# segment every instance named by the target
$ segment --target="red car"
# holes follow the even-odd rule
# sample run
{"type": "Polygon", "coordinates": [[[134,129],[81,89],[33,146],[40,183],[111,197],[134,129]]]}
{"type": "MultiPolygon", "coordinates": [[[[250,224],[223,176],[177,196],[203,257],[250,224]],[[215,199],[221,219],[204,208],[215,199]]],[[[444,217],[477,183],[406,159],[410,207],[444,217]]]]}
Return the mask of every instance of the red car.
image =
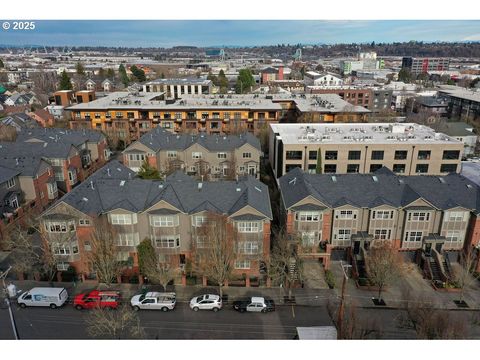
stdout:
{"type": "Polygon", "coordinates": [[[79,310],[83,309],[100,308],[105,308],[116,309],[120,304],[120,293],[117,291],[105,291],[93,290],[92,292],[76,295],[74,298],[74,307],[79,310]]]}

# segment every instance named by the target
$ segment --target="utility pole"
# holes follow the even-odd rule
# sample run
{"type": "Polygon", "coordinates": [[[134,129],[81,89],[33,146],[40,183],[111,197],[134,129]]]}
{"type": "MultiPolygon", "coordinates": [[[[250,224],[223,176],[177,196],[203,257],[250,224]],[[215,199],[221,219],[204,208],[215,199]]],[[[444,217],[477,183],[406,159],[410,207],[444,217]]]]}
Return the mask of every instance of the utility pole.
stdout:
{"type": "Polygon", "coordinates": [[[343,335],[343,329],[344,307],[344,300],[345,296],[346,284],[348,277],[347,273],[345,269],[351,267],[351,265],[346,264],[344,265],[342,261],[340,261],[340,265],[341,265],[344,276],[342,283],[341,297],[340,304],[338,312],[337,321],[337,326],[338,330],[337,335],[337,339],[342,339],[343,335]]]}
{"type": "Polygon", "coordinates": [[[2,279],[3,289],[6,297],[5,301],[6,301],[8,307],[11,324],[13,333],[14,333],[15,340],[19,340],[18,332],[17,330],[15,321],[11,306],[10,296],[8,292],[8,290],[5,283],[5,279],[8,273],[11,269],[11,265],[6,271],[0,274],[0,278],[2,279]]]}

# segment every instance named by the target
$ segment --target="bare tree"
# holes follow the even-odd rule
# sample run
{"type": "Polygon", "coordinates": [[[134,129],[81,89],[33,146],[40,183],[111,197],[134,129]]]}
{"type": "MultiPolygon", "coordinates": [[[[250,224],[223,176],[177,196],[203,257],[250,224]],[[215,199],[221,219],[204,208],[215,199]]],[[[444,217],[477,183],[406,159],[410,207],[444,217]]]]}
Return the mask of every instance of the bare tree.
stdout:
{"type": "Polygon", "coordinates": [[[123,266],[122,262],[118,260],[117,239],[117,234],[115,230],[105,217],[100,217],[94,223],[94,229],[90,236],[91,251],[89,253],[89,260],[92,265],[92,269],[96,272],[97,278],[100,283],[105,283],[108,287],[122,272],[123,266]]]}
{"type": "Polygon", "coordinates": [[[119,308],[113,311],[108,308],[96,308],[91,310],[85,319],[87,334],[93,338],[108,339],[140,339],[145,338],[145,333],[143,328],[141,327],[139,318],[137,312],[132,311],[126,303],[119,308]]]}
{"type": "Polygon", "coordinates": [[[463,302],[465,290],[471,286],[478,278],[480,274],[474,272],[474,267],[477,257],[477,256],[473,247],[469,246],[460,254],[460,259],[459,263],[460,267],[457,268],[454,275],[455,281],[461,290],[460,295],[460,301],[463,302]]]}
{"type": "Polygon", "coordinates": [[[301,282],[303,279],[303,264],[302,260],[294,249],[294,246],[298,245],[299,241],[298,240],[289,240],[289,237],[285,229],[273,230],[274,238],[273,248],[267,263],[267,272],[274,285],[279,285],[285,288],[288,288],[288,295],[290,299],[292,296],[292,288],[295,282],[301,282]]]}
{"type": "Polygon", "coordinates": [[[375,240],[365,256],[365,264],[368,277],[371,282],[378,287],[378,300],[381,300],[381,295],[384,287],[400,276],[402,271],[402,263],[400,255],[389,240],[375,240]]]}
{"type": "Polygon", "coordinates": [[[58,82],[56,72],[46,72],[42,70],[41,72],[36,72],[31,75],[31,78],[34,84],[34,88],[36,95],[42,106],[46,106],[48,103],[49,95],[55,92],[57,83],[58,82]]]}
{"type": "Polygon", "coordinates": [[[193,244],[194,266],[195,272],[206,277],[214,282],[218,285],[220,297],[223,294],[222,289],[226,281],[231,278],[234,267],[234,263],[237,258],[236,247],[236,242],[237,234],[236,230],[228,220],[227,216],[211,213],[209,213],[206,222],[198,229],[197,238],[201,238],[202,246],[198,241],[193,244]]]}
{"type": "Polygon", "coordinates": [[[232,154],[232,158],[227,163],[228,169],[227,167],[227,172],[225,175],[225,179],[228,180],[232,181],[236,179],[238,174],[237,173],[237,163],[236,158],[234,154],[232,154]]]}
{"type": "Polygon", "coordinates": [[[7,141],[11,142],[16,140],[17,136],[17,133],[14,127],[8,125],[0,124],[0,141],[7,141]]]}

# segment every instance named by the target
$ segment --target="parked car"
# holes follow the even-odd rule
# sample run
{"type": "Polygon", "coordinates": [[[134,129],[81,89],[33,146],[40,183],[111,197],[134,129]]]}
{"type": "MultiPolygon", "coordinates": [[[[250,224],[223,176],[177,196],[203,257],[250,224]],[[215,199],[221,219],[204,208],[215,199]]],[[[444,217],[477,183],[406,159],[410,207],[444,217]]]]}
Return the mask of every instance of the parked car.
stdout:
{"type": "Polygon", "coordinates": [[[74,297],[74,307],[78,310],[85,309],[98,308],[102,308],[115,309],[119,307],[120,303],[120,293],[117,291],[104,291],[94,290],[87,293],[79,294],[74,297]]]}
{"type": "Polygon", "coordinates": [[[195,311],[202,310],[211,310],[216,312],[222,308],[222,300],[219,295],[207,294],[197,296],[191,299],[190,304],[190,308],[195,311]]]}
{"type": "Polygon", "coordinates": [[[132,297],[131,301],[131,305],[134,310],[137,311],[141,309],[150,310],[161,310],[165,312],[169,310],[174,310],[176,303],[176,294],[172,292],[167,293],[155,292],[148,292],[144,294],[139,294],[132,297]]]}
{"type": "Polygon", "coordinates": [[[68,294],[66,288],[47,288],[37,287],[30,290],[26,292],[22,293],[18,299],[18,303],[21,308],[25,308],[28,306],[47,306],[53,309],[62,306],[66,302],[68,298],[68,294]]]}
{"type": "Polygon", "coordinates": [[[244,300],[233,301],[233,308],[238,311],[243,312],[261,312],[265,313],[268,312],[275,311],[275,305],[273,300],[268,300],[263,297],[251,297],[251,298],[244,300]]]}

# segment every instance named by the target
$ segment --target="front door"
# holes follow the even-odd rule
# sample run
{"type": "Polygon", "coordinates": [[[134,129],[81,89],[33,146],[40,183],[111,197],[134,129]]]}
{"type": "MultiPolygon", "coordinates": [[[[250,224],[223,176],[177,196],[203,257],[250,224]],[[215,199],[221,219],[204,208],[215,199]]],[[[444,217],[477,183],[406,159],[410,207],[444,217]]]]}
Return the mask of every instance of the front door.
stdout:
{"type": "Polygon", "coordinates": [[[430,243],[426,243],[425,246],[425,255],[427,256],[431,256],[432,244],[430,243]]]}
{"type": "Polygon", "coordinates": [[[442,252],[443,242],[437,242],[435,247],[436,251],[440,253],[442,252]]]}

